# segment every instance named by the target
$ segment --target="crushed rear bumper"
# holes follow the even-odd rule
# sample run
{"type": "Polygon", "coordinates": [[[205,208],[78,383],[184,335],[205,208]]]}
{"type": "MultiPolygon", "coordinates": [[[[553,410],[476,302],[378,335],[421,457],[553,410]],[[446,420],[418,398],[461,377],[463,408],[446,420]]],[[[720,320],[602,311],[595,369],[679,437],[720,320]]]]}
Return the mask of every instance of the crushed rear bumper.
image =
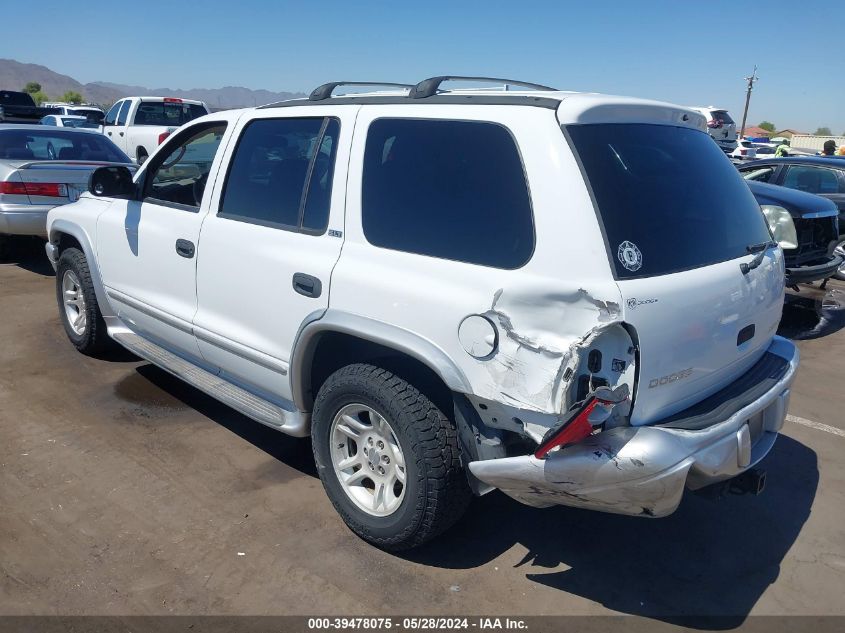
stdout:
{"type": "Polygon", "coordinates": [[[712,411],[703,411],[697,405],[694,417],[673,416],[672,420],[648,426],[614,428],[552,453],[544,460],[531,455],[472,462],[468,466],[475,477],[526,504],[535,506],[566,505],[622,514],[659,517],[671,514],[679,504],[685,488],[696,489],[735,477],[753,466],[768,454],[783,424],[789,403],[790,389],[799,361],[798,349],[787,339],[775,337],[761,363],[768,363],[756,372],[769,380],[764,383],[757,379],[739,394],[735,388],[720,401],[717,395],[704,401],[717,403],[712,411]],[[698,429],[700,420],[707,420],[707,426],[698,429]],[[767,388],[761,394],[761,383],[767,388]]]}

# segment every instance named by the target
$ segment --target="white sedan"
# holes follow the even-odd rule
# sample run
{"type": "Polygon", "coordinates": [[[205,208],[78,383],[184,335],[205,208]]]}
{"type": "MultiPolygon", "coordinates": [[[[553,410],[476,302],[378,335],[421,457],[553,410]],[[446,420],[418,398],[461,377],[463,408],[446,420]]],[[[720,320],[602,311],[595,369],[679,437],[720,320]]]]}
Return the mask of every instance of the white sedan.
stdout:
{"type": "Polygon", "coordinates": [[[50,126],[78,128],[92,130],[96,130],[102,133],[102,126],[84,116],[74,115],[48,115],[41,119],[40,124],[50,126]]]}

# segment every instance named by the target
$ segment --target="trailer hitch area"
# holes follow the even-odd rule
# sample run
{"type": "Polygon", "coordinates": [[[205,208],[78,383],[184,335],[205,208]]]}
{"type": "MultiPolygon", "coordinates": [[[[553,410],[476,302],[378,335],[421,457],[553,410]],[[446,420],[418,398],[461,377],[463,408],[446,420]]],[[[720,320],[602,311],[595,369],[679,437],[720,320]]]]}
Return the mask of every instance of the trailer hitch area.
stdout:
{"type": "Polygon", "coordinates": [[[731,494],[739,495],[748,494],[759,495],[764,491],[766,483],[766,471],[762,469],[753,468],[744,472],[727,482],[727,491],[731,494]]]}
{"type": "Polygon", "coordinates": [[[538,459],[545,459],[547,455],[552,449],[576,443],[591,435],[596,427],[600,427],[610,416],[613,409],[616,405],[626,401],[629,396],[629,386],[624,383],[614,389],[602,386],[589,393],[581,402],[575,404],[561,419],[558,423],[547,431],[533,456],[538,459]]]}

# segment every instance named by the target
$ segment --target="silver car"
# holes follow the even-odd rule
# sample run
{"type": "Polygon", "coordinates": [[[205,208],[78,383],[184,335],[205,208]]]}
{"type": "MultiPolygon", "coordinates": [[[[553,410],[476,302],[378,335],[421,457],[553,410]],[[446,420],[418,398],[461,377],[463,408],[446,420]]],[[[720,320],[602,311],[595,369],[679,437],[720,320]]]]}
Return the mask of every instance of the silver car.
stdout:
{"type": "Polygon", "coordinates": [[[46,221],[48,210],[77,200],[81,192],[86,191],[90,173],[99,166],[118,164],[134,169],[130,159],[111,141],[95,130],[50,127],[38,125],[1,124],[0,129],[0,257],[8,244],[9,236],[22,235],[46,236],[46,221]]]}

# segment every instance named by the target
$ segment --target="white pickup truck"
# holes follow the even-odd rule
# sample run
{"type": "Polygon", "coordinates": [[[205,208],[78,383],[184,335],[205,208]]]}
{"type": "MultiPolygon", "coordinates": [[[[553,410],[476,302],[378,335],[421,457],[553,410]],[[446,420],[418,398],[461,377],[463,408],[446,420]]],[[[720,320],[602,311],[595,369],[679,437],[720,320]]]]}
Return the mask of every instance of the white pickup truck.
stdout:
{"type": "Polygon", "coordinates": [[[138,164],[142,164],[161,142],[180,126],[196,118],[209,113],[207,105],[200,101],[163,97],[127,97],[115,103],[108,111],[103,122],[103,133],[138,164]]]}

